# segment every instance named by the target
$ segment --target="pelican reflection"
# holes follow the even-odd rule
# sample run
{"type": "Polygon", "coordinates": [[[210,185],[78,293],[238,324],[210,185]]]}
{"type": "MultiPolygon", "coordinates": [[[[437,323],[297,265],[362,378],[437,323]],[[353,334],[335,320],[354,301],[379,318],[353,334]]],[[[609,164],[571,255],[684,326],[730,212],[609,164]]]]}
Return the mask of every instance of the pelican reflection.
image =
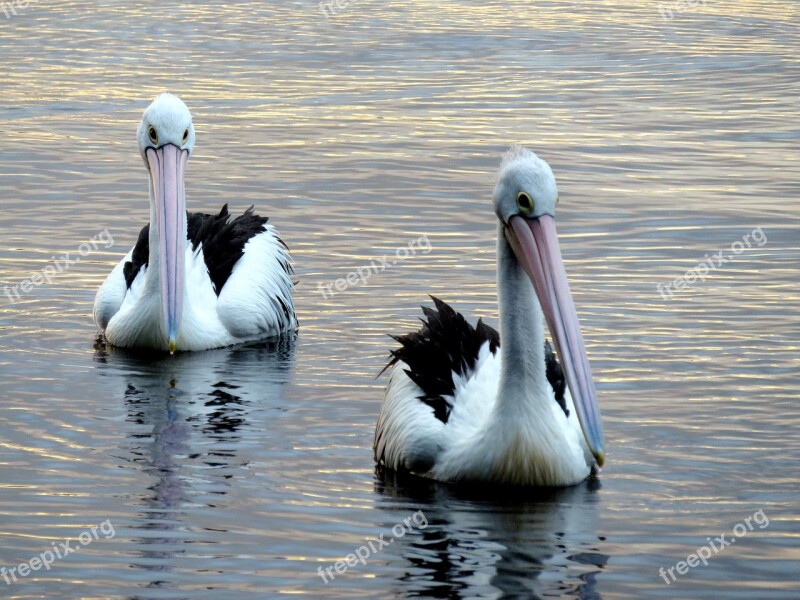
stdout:
{"type": "MultiPolygon", "coordinates": [[[[598,533],[597,518],[599,481],[593,478],[573,487],[551,489],[487,487],[456,488],[449,485],[379,469],[375,488],[381,498],[378,505],[397,517],[422,509],[429,526],[397,539],[386,551],[400,556],[406,565],[394,583],[395,597],[458,598],[538,598],[561,597],[596,600],[601,597],[595,588],[597,577],[610,558],[598,550],[604,538],[598,533]]],[[[388,530],[394,523],[389,518],[383,527],[388,530]]]]}

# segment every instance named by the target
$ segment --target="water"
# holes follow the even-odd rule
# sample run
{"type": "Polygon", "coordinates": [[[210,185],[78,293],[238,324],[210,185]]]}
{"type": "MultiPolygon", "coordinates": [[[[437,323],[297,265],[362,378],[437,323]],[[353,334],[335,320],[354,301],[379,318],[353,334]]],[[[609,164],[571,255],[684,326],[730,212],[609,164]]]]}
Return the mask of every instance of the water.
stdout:
{"type": "Polygon", "coordinates": [[[0,21],[2,57],[0,123],[0,283],[14,286],[106,230],[113,239],[15,302],[0,295],[2,413],[0,417],[0,565],[10,568],[108,521],[87,546],[1,589],[7,598],[271,598],[292,594],[338,598],[434,597],[449,598],[798,598],[798,551],[800,313],[798,211],[798,5],[787,1],[711,2],[661,17],[656,2],[397,1],[359,0],[326,19],[312,1],[272,3],[35,3],[0,21]],[[370,446],[385,380],[376,378],[392,344],[385,334],[409,331],[431,292],[470,316],[498,324],[494,280],[494,225],[489,198],[500,155],[511,142],[527,143],[553,164],[560,186],[559,226],[563,251],[598,387],[606,427],[608,462],[599,479],[562,492],[467,491],[378,477],[370,446]],[[132,243],[147,217],[146,176],[135,146],[135,128],[145,105],[163,89],[179,93],[193,111],[198,139],[186,182],[190,209],[209,211],[228,201],[237,212],[254,203],[278,227],[296,257],[300,333],[291,341],[166,358],[95,350],[91,311],[95,289],[132,243]],[[393,252],[426,235],[432,251],[418,254],[333,297],[323,298],[319,287],[393,252]],[[421,511],[429,525],[409,532],[325,585],[318,573],[421,511]],[[658,574],[749,518],[753,530],[667,586],[658,574]],[[665,300],[656,289],[750,234],[751,245],[729,262],[665,300]]]}

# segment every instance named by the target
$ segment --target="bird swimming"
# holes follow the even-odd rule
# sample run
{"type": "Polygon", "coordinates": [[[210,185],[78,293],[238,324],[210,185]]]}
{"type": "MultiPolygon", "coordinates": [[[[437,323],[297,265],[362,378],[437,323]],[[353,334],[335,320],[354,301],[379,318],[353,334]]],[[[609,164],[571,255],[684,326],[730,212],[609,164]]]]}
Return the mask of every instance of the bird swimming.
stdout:
{"type": "Polygon", "coordinates": [[[374,437],[375,460],[381,467],[453,483],[493,483],[507,485],[555,487],[578,484],[604,463],[603,429],[590,367],[558,244],[555,216],[558,194],[556,180],[549,165],[524,147],[513,147],[503,158],[493,196],[497,225],[497,274],[500,333],[479,320],[475,327],[443,301],[433,297],[434,309],[423,307],[424,318],[421,330],[394,338],[401,346],[393,351],[386,368],[391,370],[374,437]],[[555,344],[555,353],[545,338],[544,321],[555,344]]]}
{"type": "Polygon", "coordinates": [[[274,227],[250,208],[234,219],[229,213],[227,204],[216,214],[188,213],[186,209],[184,175],[195,144],[195,130],[188,107],[176,96],[163,92],[145,109],[137,134],[139,151],[149,174],[150,221],[140,232],[137,243],[109,274],[97,292],[94,307],[94,320],[111,346],[160,350],[172,352],[204,350],[273,337],[297,329],[297,321],[293,301],[292,265],[289,251],[274,227]]]}

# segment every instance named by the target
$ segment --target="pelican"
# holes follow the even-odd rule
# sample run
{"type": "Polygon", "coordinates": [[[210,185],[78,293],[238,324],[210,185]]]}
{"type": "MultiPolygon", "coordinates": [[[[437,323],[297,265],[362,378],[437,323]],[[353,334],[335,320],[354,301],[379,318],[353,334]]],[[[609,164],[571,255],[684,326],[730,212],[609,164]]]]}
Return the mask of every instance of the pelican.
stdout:
{"type": "Polygon", "coordinates": [[[558,200],[556,181],[549,165],[524,147],[513,147],[503,158],[493,196],[494,209],[498,219],[497,264],[500,334],[479,320],[475,328],[443,301],[433,297],[435,308],[423,308],[425,319],[419,332],[393,337],[399,344],[386,367],[391,370],[374,437],[375,461],[382,467],[453,483],[491,483],[507,485],[554,487],[574,485],[584,480],[604,462],[602,425],[589,363],[560,252],[555,223],[555,211],[558,200]],[[544,337],[545,320],[564,369],[544,337]]]}
{"type": "Polygon", "coordinates": [[[195,131],[189,110],[178,97],[165,93],[157,97],[145,111],[138,129],[138,148],[149,174],[150,221],[140,232],[137,243],[109,274],[97,293],[94,306],[94,320],[112,346],[161,350],[170,352],[204,350],[272,337],[296,329],[297,321],[294,309],[291,259],[288,249],[266,217],[255,214],[252,206],[235,219],[230,216],[227,203],[217,214],[186,213],[184,174],[195,143],[195,131]]]}

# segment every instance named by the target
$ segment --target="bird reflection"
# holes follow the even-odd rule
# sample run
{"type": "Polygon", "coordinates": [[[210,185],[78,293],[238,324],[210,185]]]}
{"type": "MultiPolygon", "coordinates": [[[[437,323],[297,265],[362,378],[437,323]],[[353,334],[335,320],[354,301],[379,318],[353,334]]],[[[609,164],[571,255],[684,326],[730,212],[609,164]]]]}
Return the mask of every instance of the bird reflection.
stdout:
{"type": "MultiPolygon", "coordinates": [[[[174,558],[187,552],[184,544],[197,540],[196,532],[203,532],[203,541],[217,533],[201,522],[194,522],[192,507],[217,505],[228,492],[233,479],[249,472],[248,459],[236,456],[246,440],[249,414],[255,407],[280,410],[283,385],[291,378],[296,336],[284,339],[196,353],[180,353],[173,356],[111,348],[100,336],[95,343],[95,362],[101,376],[110,379],[109,390],[119,389],[127,406],[127,420],[135,425],[123,449],[129,453],[128,460],[151,479],[152,483],[141,497],[142,512],[134,527],[142,530],[140,557],[133,566],[160,573],[147,587],[164,591],[180,587],[171,583],[167,574],[174,569],[174,558]]],[[[264,432],[252,431],[253,438],[264,432]]]]}
{"type": "Polygon", "coordinates": [[[397,521],[384,523],[387,530],[404,518],[409,506],[425,514],[429,526],[397,539],[386,551],[400,554],[409,565],[396,581],[396,597],[459,598],[533,598],[563,597],[590,600],[602,598],[596,590],[596,578],[610,558],[597,550],[604,540],[596,531],[599,480],[592,478],[576,486],[561,489],[481,488],[461,488],[379,469],[375,488],[381,497],[380,505],[399,517],[397,521]]]}

